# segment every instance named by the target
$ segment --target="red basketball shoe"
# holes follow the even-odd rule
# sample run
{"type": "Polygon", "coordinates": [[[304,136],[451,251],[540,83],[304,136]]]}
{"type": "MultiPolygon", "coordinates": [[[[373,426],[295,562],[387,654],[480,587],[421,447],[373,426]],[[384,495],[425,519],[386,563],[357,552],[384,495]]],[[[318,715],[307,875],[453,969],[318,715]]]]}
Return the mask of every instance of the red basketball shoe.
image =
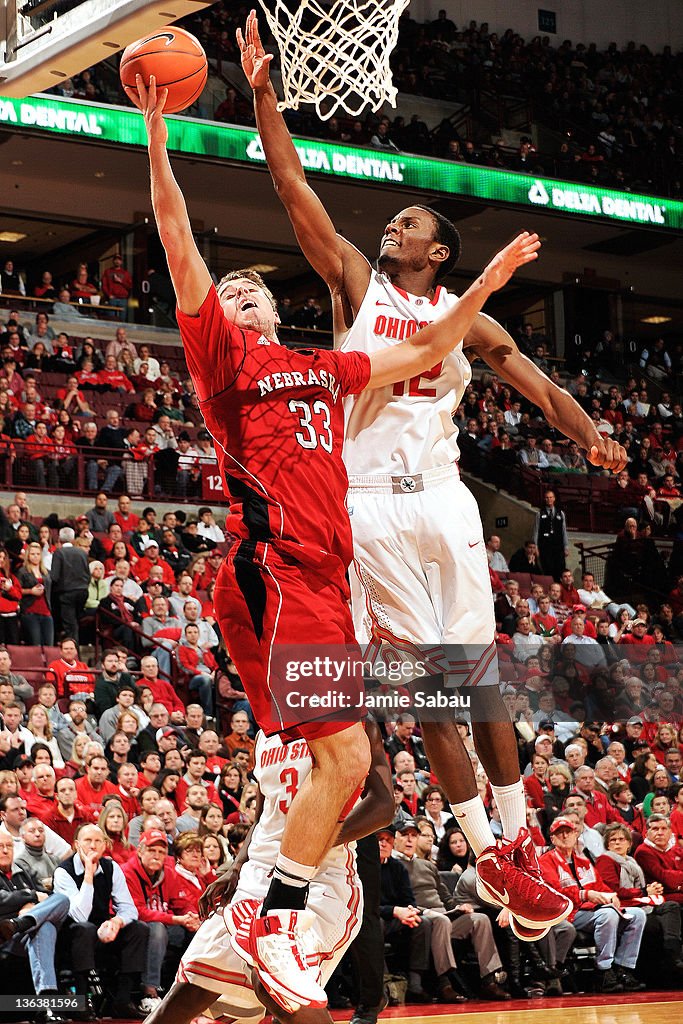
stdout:
{"type": "Polygon", "coordinates": [[[476,859],[477,893],[484,900],[502,908],[506,908],[523,928],[543,931],[565,919],[573,911],[573,903],[565,896],[551,888],[542,878],[536,857],[529,852],[527,839],[531,840],[528,831],[524,828],[513,844],[504,842],[498,847],[489,847],[476,859]]]}

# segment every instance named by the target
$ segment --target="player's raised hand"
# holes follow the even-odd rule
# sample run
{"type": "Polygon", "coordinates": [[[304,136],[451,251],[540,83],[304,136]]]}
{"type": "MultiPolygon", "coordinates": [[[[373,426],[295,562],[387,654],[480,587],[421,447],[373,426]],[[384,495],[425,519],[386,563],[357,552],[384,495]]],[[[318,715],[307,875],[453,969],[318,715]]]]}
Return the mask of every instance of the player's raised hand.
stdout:
{"type": "Polygon", "coordinates": [[[253,90],[267,86],[269,79],[269,66],[274,54],[267,54],[261,42],[255,10],[251,10],[246,21],[244,35],[241,29],[237,30],[236,36],[241,55],[242,68],[250,85],[253,90]]]}
{"type": "Polygon", "coordinates": [[[165,88],[157,91],[156,79],[154,75],[150,76],[149,87],[145,86],[142,75],[136,74],[136,89],[124,86],[127,96],[131,101],[142,113],[145,121],[149,142],[167,143],[168,137],[167,127],[163,117],[163,112],[169,90],[165,88]]]}
{"type": "Polygon", "coordinates": [[[627,455],[625,449],[617,442],[608,438],[600,438],[587,450],[587,459],[592,465],[618,473],[627,466],[627,455]]]}
{"type": "Polygon", "coordinates": [[[482,275],[485,285],[493,291],[498,290],[506,284],[514,272],[520,267],[537,259],[541,244],[538,234],[525,232],[518,235],[512,242],[499,252],[487,266],[482,275]]]}

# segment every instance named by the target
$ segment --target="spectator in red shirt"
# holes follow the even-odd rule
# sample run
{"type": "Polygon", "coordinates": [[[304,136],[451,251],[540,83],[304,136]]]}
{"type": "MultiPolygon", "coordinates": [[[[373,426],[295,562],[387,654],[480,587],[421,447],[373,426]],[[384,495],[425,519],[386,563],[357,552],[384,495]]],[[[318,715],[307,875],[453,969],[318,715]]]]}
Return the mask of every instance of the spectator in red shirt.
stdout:
{"type": "MultiPolygon", "coordinates": [[[[210,729],[204,729],[201,733],[198,742],[198,747],[207,757],[206,770],[211,773],[217,778],[228,761],[218,754],[221,744],[220,738],[216,732],[210,729]]],[[[191,707],[198,707],[194,705],[191,707]]]]}
{"type": "Polygon", "coordinates": [[[48,665],[48,672],[54,673],[58,693],[60,697],[72,697],[78,694],[93,695],[94,687],[95,673],[82,661],[78,657],[78,649],[74,640],[67,638],[60,643],[61,657],[48,665]]]}
{"type": "Polygon", "coordinates": [[[598,636],[594,625],[587,617],[587,610],[585,606],[580,603],[572,606],[571,615],[567,618],[562,627],[561,634],[564,639],[572,633],[572,620],[575,616],[579,616],[583,619],[584,625],[583,635],[595,640],[598,636]]]}
{"type": "Polygon", "coordinates": [[[570,898],[575,906],[570,919],[577,928],[591,933],[597,948],[596,963],[598,970],[598,991],[605,993],[642,990],[645,986],[633,975],[646,922],[645,912],[640,908],[632,908],[627,919],[618,914],[620,903],[616,892],[612,891],[589,860],[577,852],[578,831],[571,819],[560,816],[550,825],[550,836],[553,849],[540,858],[541,871],[547,883],[570,898]]]}
{"type": "Polygon", "coordinates": [[[114,518],[124,534],[132,532],[136,529],[139,517],[131,511],[131,498],[126,494],[122,494],[118,497],[117,508],[114,514],[114,518]]]}
{"type": "Polygon", "coordinates": [[[647,882],[643,871],[638,863],[629,853],[633,837],[625,825],[613,824],[606,828],[604,836],[605,853],[596,859],[596,867],[603,879],[617,895],[623,907],[643,906],[648,913],[645,940],[649,946],[654,945],[659,967],[663,964],[665,977],[679,986],[683,980],[683,962],[681,958],[681,923],[680,910],[675,901],[668,900],[662,901],[664,887],[660,882],[654,881],[647,882]]]}
{"type": "Polygon", "coordinates": [[[138,798],[139,791],[138,770],[135,764],[129,761],[118,766],[116,773],[116,780],[118,797],[129,819],[133,818],[139,813],[140,809],[138,798]]]}
{"type": "Polygon", "coordinates": [[[76,781],[76,787],[77,799],[90,821],[96,823],[101,810],[103,798],[110,794],[116,794],[117,790],[115,785],[108,781],[109,765],[104,755],[94,754],[86,762],[86,775],[76,781]]]}
{"type": "Polygon", "coordinates": [[[97,823],[107,837],[109,845],[108,855],[117,863],[122,866],[135,855],[135,848],[130,845],[126,836],[129,818],[127,814],[117,799],[111,798],[101,809],[97,823]]]}
{"type": "Polygon", "coordinates": [[[661,882],[665,899],[683,904],[683,848],[676,843],[669,819],[664,815],[652,814],[647,823],[647,831],[646,840],[635,850],[635,859],[643,870],[647,882],[661,882]]]}
{"type": "Polygon", "coordinates": [[[154,702],[164,705],[168,711],[172,723],[181,725],[184,721],[185,708],[177,693],[169,683],[159,678],[159,668],[156,658],[150,654],[141,659],[140,665],[142,674],[140,685],[145,685],[150,689],[154,697],[154,702]]]}
{"type": "Polygon", "coordinates": [[[107,305],[117,307],[116,317],[121,320],[125,320],[129,297],[133,288],[133,283],[131,275],[123,265],[123,260],[121,254],[115,254],[112,259],[112,266],[104,271],[102,278],[102,291],[107,305]]]}
{"type": "Polygon", "coordinates": [[[32,778],[33,786],[31,790],[25,797],[27,813],[29,817],[36,817],[44,823],[55,808],[55,791],[56,777],[54,769],[48,764],[39,764],[33,769],[32,778]]]}
{"type": "Polygon", "coordinates": [[[112,354],[105,358],[105,364],[103,369],[99,371],[97,377],[99,389],[104,392],[133,393],[135,388],[124,372],[118,369],[116,359],[112,354]]]}
{"type": "Polygon", "coordinates": [[[647,623],[642,619],[638,618],[632,621],[631,632],[624,632],[619,642],[625,645],[640,645],[649,646],[654,644],[654,638],[646,632],[647,628],[647,623]]]}
{"type": "Polygon", "coordinates": [[[77,800],[76,784],[72,778],[65,777],[57,781],[55,785],[55,801],[51,811],[44,820],[47,825],[69,844],[73,845],[76,833],[83,824],[90,823],[91,819],[84,812],[77,800]]]}
{"type": "Polygon", "coordinates": [[[227,751],[230,758],[234,757],[234,751],[238,749],[245,749],[249,751],[250,757],[249,770],[253,769],[254,765],[254,754],[255,742],[249,735],[250,722],[247,713],[242,710],[237,710],[232,714],[231,721],[231,732],[225,736],[223,743],[224,747],[227,751]]]}
{"type": "Polygon", "coordinates": [[[216,660],[210,650],[203,650],[199,645],[199,626],[189,622],[184,628],[183,637],[176,648],[175,654],[190,691],[196,691],[198,700],[201,705],[205,715],[209,717],[213,716],[213,684],[214,674],[218,667],[216,660]]]}
{"type": "Polygon", "coordinates": [[[143,997],[140,1008],[144,1010],[156,1005],[161,979],[162,966],[166,958],[172,959],[175,966],[199,926],[198,914],[186,910],[187,900],[180,897],[178,877],[168,855],[167,837],[163,831],[152,828],[142,833],[136,854],[124,865],[123,870],[132,899],[138,911],[139,919],[148,925],[149,939],[146,966],[142,975],[143,997]]]}
{"type": "Polygon", "coordinates": [[[210,881],[204,873],[205,861],[203,850],[203,838],[191,831],[187,831],[178,836],[175,842],[175,848],[176,860],[175,869],[178,882],[178,898],[186,912],[199,915],[199,899],[210,881]]]}
{"type": "Polygon", "coordinates": [[[585,822],[589,828],[595,827],[596,823],[604,824],[623,821],[615,808],[611,806],[606,796],[596,790],[595,775],[594,770],[587,765],[583,765],[575,771],[575,791],[585,799],[587,812],[585,822]]]}
{"type": "Polygon", "coordinates": [[[136,566],[135,571],[136,576],[139,581],[143,582],[149,578],[151,569],[159,566],[162,570],[162,579],[164,583],[172,588],[175,588],[175,576],[170,566],[167,562],[160,558],[159,551],[159,544],[154,540],[148,543],[143,557],[141,557],[136,566]]]}
{"type": "Polygon", "coordinates": [[[209,802],[221,806],[219,798],[213,783],[205,779],[207,756],[199,750],[190,751],[187,761],[187,771],[184,777],[179,781],[175,791],[177,806],[181,808],[185,805],[188,788],[193,785],[201,785],[206,789],[209,802]]]}
{"type": "Polygon", "coordinates": [[[573,575],[571,570],[566,570],[561,574],[560,585],[562,602],[570,608],[574,605],[582,603],[574,583],[573,575]]]}
{"type": "Polygon", "coordinates": [[[670,823],[672,828],[672,832],[679,845],[683,846],[683,783],[678,783],[672,787],[671,793],[674,804],[670,818],[670,823]]]}

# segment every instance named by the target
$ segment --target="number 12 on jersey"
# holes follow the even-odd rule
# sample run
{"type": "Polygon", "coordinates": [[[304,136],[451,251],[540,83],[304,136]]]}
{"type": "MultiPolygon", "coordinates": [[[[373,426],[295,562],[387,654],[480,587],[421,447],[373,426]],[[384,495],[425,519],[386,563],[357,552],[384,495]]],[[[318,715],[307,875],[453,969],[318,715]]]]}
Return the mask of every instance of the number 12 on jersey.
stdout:
{"type": "Polygon", "coordinates": [[[396,382],[393,386],[393,395],[397,397],[418,397],[433,398],[437,396],[437,392],[435,388],[424,386],[424,381],[432,381],[436,379],[441,375],[443,362],[439,362],[435,366],[421,374],[412,378],[408,381],[396,382]]]}

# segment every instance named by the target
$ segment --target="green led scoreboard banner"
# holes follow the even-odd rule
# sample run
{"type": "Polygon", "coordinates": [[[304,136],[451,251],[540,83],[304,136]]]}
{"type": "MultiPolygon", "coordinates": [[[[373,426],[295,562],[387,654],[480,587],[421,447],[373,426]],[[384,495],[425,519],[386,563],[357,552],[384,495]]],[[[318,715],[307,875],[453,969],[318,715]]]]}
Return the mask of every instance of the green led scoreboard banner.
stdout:
{"type": "MultiPolygon", "coordinates": [[[[654,228],[683,230],[683,201],[633,194],[443,160],[357,148],[312,140],[294,139],[304,169],[342,179],[370,182],[392,187],[473,198],[497,205],[511,205],[654,228]]],[[[25,100],[0,98],[0,127],[37,130],[109,143],[146,147],[146,135],[141,115],[135,110],[39,95],[25,100]]],[[[265,159],[260,139],[253,130],[175,116],[168,117],[169,149],[182,154],[263,166],[265,159]]]]}

